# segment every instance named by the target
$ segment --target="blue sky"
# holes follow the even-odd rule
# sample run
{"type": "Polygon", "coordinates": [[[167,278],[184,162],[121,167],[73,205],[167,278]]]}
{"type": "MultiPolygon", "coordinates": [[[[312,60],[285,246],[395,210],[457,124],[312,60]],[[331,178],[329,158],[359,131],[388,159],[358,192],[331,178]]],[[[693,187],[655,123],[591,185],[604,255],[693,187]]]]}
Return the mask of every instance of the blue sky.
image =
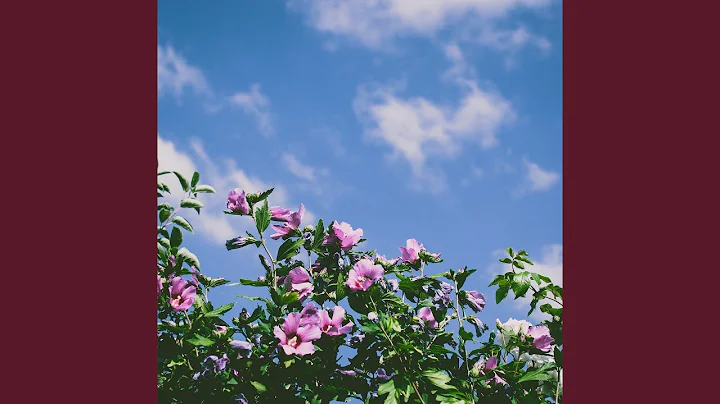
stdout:
{"type": "MultiPolygon", "coordinates": [[[[525,318],[527,306],[510,301],[494,305],[494,290],[486,286],[498,270],[497,253],[508,246],[528,251],[540,271],[562,282],[562,3],[554,0],[338,1],[315,0],[221,1],[207,3],[160,0],[158,27],[158,153],[160,169],[176,169],[188,174],[200,170],[202,182],[214,186],[219,194],[200,197],[207,207],[201,216],[187,214],[197,233],[186,236],[186,246],[199,256],[204,274],[236,281],[241,277],[254,279],[263,273],[254,248],[226,252],[223,241],[242,234],[249,224],[247,219],[222,215],[227,191],[239,187],[252,191],[277,187],[269,202],[296,210],[302,201],[308,210],[304,224],[339,220],[364,229],[368,248],[394,258],[409,237],[418,239],[430,252],[441,252],[446,262],[429,267],[430,273],[466,266],[479,269],[466,286],[485,293],[489,304],[479,318],[492,325],[496,319],[525,318]]],[[[217,305],[237,300],[242,305],[255,306],[234,296],[256,292],[253,288],[227,287],[213,290],[217,305]]]]}

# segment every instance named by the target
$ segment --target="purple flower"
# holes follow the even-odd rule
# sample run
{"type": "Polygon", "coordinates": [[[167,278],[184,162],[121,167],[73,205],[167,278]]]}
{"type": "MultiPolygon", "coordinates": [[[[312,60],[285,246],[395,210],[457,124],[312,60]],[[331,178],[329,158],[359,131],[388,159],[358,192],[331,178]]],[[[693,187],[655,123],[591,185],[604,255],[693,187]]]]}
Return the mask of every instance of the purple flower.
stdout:
{"type": "Polygon", "coordinates": [[[438,328],[438,323],[434,317],[432,310],[428,307],[422,307],[418,312],[418,317],[424,326],[426,325],[432,328],[438,328]]]}
{"type": "Polygon", "coordinates": [[[247,400],[245,395],[241,393],[240,395],[235,398],[235,401],[239,404],[249,404],[247,400]]]}
{"type": "Polygon", "coordinates": [[[201,371],[194,374],[193,376],[193,380],[197,380],[201,377],[204,377],[206,373],[212,370],[215,373],[221,372],[225,370],[230,361],[228,357],[224,353],[223,357],[219,358],[215,355],[211,355],[206,358],[203,364],[201,371]]]}
{"type": "Polygon", "coordinates": [[[484,309],[486,302],[483,294],[477,291],[469,291],[465,293],[467,304],[476,312],[482,311],[484,309]]]}
{"type": "Polygon", "coordinates": [[[373,264],[373,262],[367,259],[360,259],[349,272],[348,279],[345,283],[351,290],[356,291],[361,290],[366,291],[374,282],[382,277],[384,273],[383,267],[379,265],[373,264]]]}
{"type": "Polygon", "coordinates": [[[411,263],[416,262],[419,258],[419,253],[425,250],[424,246],[415,239],[415,238],[406,240],[406,247],[398,247],[401,252],[401,259],[406,262],[411,263]]]}
{"type": "Polygon", "coordinates": [[[160,294],[162,289],[162,284],[163,284],[161,276],[158,273],[157,278],[157,296],[159,297],[160,294]]]}
{"type": "Polygon", "coordinates": [[[240,351],[238,358],[248,357],[252,351],[253,345],[252,343],[245,341],[236,340],[232,340],[229,344],[231,348],[240,351]]]}
{"type": "Polygon", "coordinates": [[[308,302],[304,307],[300,314],[301,315],[300,322],[300,326],[313,325],[320,326],[321,320],[320,313],[317,308],[312,302],[308,302]]]}
{"type": "Polygon", "coordinates": [[[358,374],[353,370],[345,370],[339,369],[338,372],[344,375],[352,376],[356,376],[358,374]]]}
{"type": "Polygon", "coordinates": [[[250,207],[248,202],[246,198],[246,194],[244,190],[238,193],[236,188],[228,194],[227,203],[227,207],[230,211],[247,215],[250,211],[250,207]]]}
{"type": "Polygon", "coordinates": [[[188,283],[180,277],[174,277],[169,289],[170,293],[170,304],[175,311],[184,311],[191,307],[196,297],[196,289],[193,285],[188,287],[188,283]]]}
{"type": "Polygon", "coordinates": [[[280,340],[279,345],[284,351],[288,355],[296,354],[302,356],[315,353],[315,346],[311,342],[320,338],[322,333],[318,326],[309,324],[310,325],[300,326],[301,313],[296,312],[288,314],[281,328],[277,325],[274,329],[274,335],[280,340]]]}
{"type": "Polygon", "coordinates": [[[436,290],[435,295],[433,299],[436,308],[439,309],[442,307],[448,307],[451,303],[451,298],[449,294],[441,290],[436,290]]]}
{"type": "Polygon", "coordinates": [[[274,225],[272,226],[276,233],[270,236],[272,239],[276,240],[287,235],[292,233],[298,229],[302,221],[303,216],[305,211],[305,207],[301,203],[298,212],[294,212],[290,214],[287,221],[280,226],[274,225]]]}
{"type": "Polygon", "coordinates": [[[344,251],[350,250],[353,246],[359,242],[363,235],[363,228],[353,229],[351,225],[345,222],[339,223],[335,220],[332,225],[332,232],[325,237],[323,244],[324,245],[337,242],[344,251]]]}
{"type": "Polygon", "coordinates": [[[271,220],[286,222],[290,221],[291,216],[293,212],[288,209],[285,209],[278,206],[274,206],[269,209],[271,216],[271,220]]]}
{"type": "Polygon", "coordinates": [[[331,319],[328,312],[324,310],[320,311],[319,315],[320,319],[320,329],[326,334],[330,336],[337,336],[347,334],[352,330],[354,323],[350,321],[344,325],[342,325],[346,312],[342,307],[336,306],[333,311],[333,315],[331,319]]]}
{"type": "Polygon", "coordinates": [[[552,344],[554,340],[550,335],[549,329],[546,325],[530,326],[527,334],[533,338],[533,347],[542,351],[547,352],[552,351],[552,344]]]}
{"type": "Polygon", "coordinates": [[[290,286],[292,290],[298,292],[298,299],[301,301],[308,297],[314,288],[312,283],[308,272],[302,267],[298,266],[290,271],[285,279],[285,284],[290,286]]]}
{"type": "Polygon", "coordinates": [[[228,327],[219,325],[216,325],[216,330],[213,330],[213,334],[219,336],[225,335],[227,333],[228,329],[228,327]]]}
{"type": "Polygon", "coordinates": [[[388,380],[394,375],[390,374],[390,375],[387,374],[385,369],[383,368],[378,368],[376,372],[375,373],[375,377],[381,380],[387,381],[388,380]]]}

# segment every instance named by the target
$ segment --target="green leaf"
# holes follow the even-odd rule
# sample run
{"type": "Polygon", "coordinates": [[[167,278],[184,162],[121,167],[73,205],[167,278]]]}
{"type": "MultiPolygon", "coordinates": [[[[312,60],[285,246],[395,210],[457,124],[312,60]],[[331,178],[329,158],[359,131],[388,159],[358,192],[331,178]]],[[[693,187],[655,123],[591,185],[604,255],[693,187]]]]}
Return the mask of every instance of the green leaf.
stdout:
{"type": "Polygon", "coordinates": [[[524,272],[520,273],[516,273],[513,278],[513,283],[512,288],[516,299],[520,297],[524,297],[530,287],[530,283],[531,277],[529,272],[524,272]]]}
{"type": "Polygon", "coordinates": [[[198,183],[200,178],[200,174],[198,172],[194,172],[193,176],[192,177],[190,186],[194,188],[198,183]]]}
{"type": "Polygon", "coordinates": [[[188,231],[193,232],[194,232],[194,230],[190,223],[187,220],[180,216],[176,216],[172,219],[172,223],[173,223],[188,231]]]}
{"type": "Polygon", "coordinates": [[[521,269],[525,269],[524,264],[522,262],[518,261],[513,261],[512,264],[514,266],[517,268],[521,269]]]}
{"type": "Polygon", "coordinates": [[[187,248],[183,247],[178,251],[177,256],[177,257],[182,259],[189,264],[199,270],[200,266],[199,261],[196,255],[190,252],[187,248]]]}
{"type": "Polygon", "coordinates": [[[171,171],[161,171],[163,172],[158,172],[157,175],[160,176],[171,173],[171,171]]]}
{"type": "Polygon", "coordinates": [[[509,246],[506,250],[510,257],[514,257],[513,253],[513,249],[510,247],[509,246]]]}
{"type": "Polygon", "coordinates": [[[505,276],[503,275],[497,275],[494,279],[488,286],[492,286],[498,284],[505,279],[505,276]]]}
{"type": "Polygon", "coordinates": [[[301,247],[304,242],[304,238],[300,238],[295,240],[289,239],[287,240],[279,247],[276,259],[278,262],[290,257],[297,255],[299,252],[300,245],[301,247]]]}
{"type": "Polygon", "coordinates": [[[395,391],[395,385],[394,380],[391,379],[383,383],[378,386],[378,395],[383,395],[396,392],[395,391]]]}
{"type": "Polygon", "coordinates": [[[189,198],[185,198],[187,199],[182,200],[180,206],[184,208],[193,208],[198,209],[203,207],[204,206],[201,202],[196,199],[189,198]]]}
{"type": "Polygon", "coordinates": [[[247,286],[264,287],[268,286],[268,282],[264,281],[256,281],[245,279],[240,279],[240,284],[247,286]]]}
{"type": "Polygon", "coordinates": [[[431,383],[437,387],[444,390],[454,389],[454,387],[447,384],[451,379],[447,374],[439,370],[429,370],[421,372],[421,375],[427,379],[431,383]]]}
{"type": "Polygon", "coordinates": [[[208,346],[212,345],[216,342],[206,337],[202,336],[198,334],[193,334],[195,335],[191,338],[187,339],[187,343],[188,342],[196,346],[208,346]]]}
{"type": "Polygon", "coordinates": [[[547,372],[552,366],[552,364],[546,364],[540,368],[529,371],[522,376],[518,381],[518,383],[529,381],[543,381],[553,379],[547,372]]]}
{"type": "Polygon", "coordinates": [[[508,294],[509,290],[509,284],[505,283],[501,284],[496,292],[496,304],[498,304],[504,300],[508,294]]]}
{"type": "Polygon", "coordinates": [[[554,360],[558,367],[562,367],[562,362],[563,352],[556,346],[554,349],[554,360]]]}
{"type": "Polygon", "coordinates": [[[512,260],[511,259],[506,257],[507,258],[503,258],[499,260],[499,262],[507,264],[511,264],[512,262],[512,260]]]}
{"type": "Polygon", "coordinates": [[[172,172],[175,174],[179,181],[183,190],[187,193],[190,189],[189,184],[187,180],[183,175],[178,172],[174,172],[176,171],[172,172]]]}
{"type": "Polygon", "coordinates": [[[342,300],[347,294],[347,289],[346,291],[347,286],[344,284],[345,280],[344,274],[341,271],[338,275],[338,278],[336,286],[336,301],[338,302],[342,300]]]}
{"type": "Polygon", "coordinates": [[[163,223],[168,219],[171,214],[172,213],[168,210],[163,210],[165,209],[159,211],[159,219],[161,223],[163,223]]]}
{"type": "Polygon", "coordinates": [[[288,305],[296,302],[300,299],[298,293],[293,291],[294,292],[287,293],[283,295],[282,296],[280,300],[280,305],[288,305]]]}
{"type": "Polygon", "coordinates": [[[233,308],[235,303],[230,303],[224,305],[217,309],[208,312],[203,316],[208,317],[219,317],[229,311],[233,308]]]}
{"type": "Polygon", "coordinates": [[[382,320],[381,318],[381,323],[383,327],[386,331],[391,331],[397,333],[401,333],[402,329],[398,321],[394,317],[390,316],[383,316],[382,320]]]}
{"type": "Polygon", "coordinates": [[[269,225],[271,220],[271,216],[268,205],[266,200],[262,207],[257,209],[255,215],[256,227],[261,234],[267,229],[269,225]]]}
{"type": "Polygon", "coordinates": [[[172,247],[178,247],[182,244],[183,238],[182,231],[178,228],[173,226],[170,239],[170,243],[172,247]]]}
{"type": "Polygon", "coordinates": [[[324,228],[324,224],[321,218],[319,220],[314,230],[313,239],[312,249],[315,249],[319,247],[322,243],[324,239],[325,230],[324,228]]]}
{"type": "Polygon", "coordinates": [[[214,194],[217,192],[216,191],[212,186],[208,185],[200,185],[196,187],[195,187],[194,191],[197,193],[210,193],[214,194]]]}
{"type": "Polygon", "coordinates": [[[397,393],[395,392],[391,392],[393,393],[388,394],[384,402],[384,404],[396,404],[398,403],[397,398],[397,393]]]}
{"type": "Polygon", "coordinates": [[[273,192],[274,188],[272,188],[268,190],[258,194],[254,193],[250,193],[246,195],[247,201],[251,204],[255,204],[261,202],[266,199],[273,192]]]}
{"type": "Polygon", "coordinates": [[[465,341],[468,341],[473,340],[473,335],[472,333],[467,331],[463,328],[459,328],[459,334],[461,338],[465,341]]]}
{"type": "Polygon", "coordinates": [[[534,265],[532,261],[525,257],[521,256],[517,256],[516,259],[516,260],[524,262],[530,265],[534,265]]]}
{"type": "Polygon", "coordinates": [[[268,273],[272,272],[271,271],[271,265],[269,261],[264,255],[260,254],[259,253],[259,258],[261,263],[268,273]]]}
{"type": "Polygon", "coordinates": [[[158,238],[158,243],[160,244],[167,249],[170,249],[171,247],[170,242],[168,239],[164,238],[160,238],[159,240],[158,238]]]}
{"type": "Polygon", "coordinates": [[[265,385],[259,382],[256,381],[252,381],[250,382],[257,391],[257,392],[262,394],[263,393],[267,391],[267,389],[265,385]]]}
{"type": "Polygon", "coordinates": [[[209,287],[213,288],[214,287],[221,286],[230,283],[230,280],[225,279],[221,278],[216,278],[211,280],[209,287]]]}

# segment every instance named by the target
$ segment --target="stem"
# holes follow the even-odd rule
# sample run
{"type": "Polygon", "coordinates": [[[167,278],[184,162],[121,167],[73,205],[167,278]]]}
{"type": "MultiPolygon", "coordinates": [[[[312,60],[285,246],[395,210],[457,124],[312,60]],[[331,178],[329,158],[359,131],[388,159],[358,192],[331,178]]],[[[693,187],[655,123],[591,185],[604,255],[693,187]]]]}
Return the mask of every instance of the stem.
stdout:
{"type": "MultiPolygon", "coordinates": [[[[267,246],[266,241],[262,232],[259,232],[261,243],[267,255],[271,262],[272,268],[272,273],[271,273],[274,291],[277,291],[277,278],[276,273],[277,271],[276,266],[276,262],[269,250],[267,246]]],[[[257,224],[254,212],[250,214],[257,227],[257,224]]]]}
{"type": "Polygon", "coordinates": [[[555,402],[556,404],[558,403],[560,387],[561,386],[562,374],[562,368],[561,368],[559,369],[558,370],[558,384],[556,389],[555,402]]]}
{"type": "MultiPolygon", "coordinates": [[[[460,305],[459,300],[459,291],[457,281],[453,279],[455,287],[455,309],[460,329],[463,329],[463,319],[465,316],[464,308],[460,305]]],[[[471,378],[467,355],[466,344],[465,340],[459,335],[459,339],[461,343],[462,352],[465,364],[468,380],[471,378]]],[[[470,384],[471,392],[471,400],[472,404],[475,404],[474,397],[475,399],[474,385],[471,380],[470,384]]]]}
{"type": "Polygon", "coordinates": [[[170,222],[174,217],[181,209],[179,206],[165,221],[161,226],[161,229],[164,229],[170,222]]]}
{"type": "MultiPolygon", "coordinates": [[[[399,358],[404,369],[407,374],[410,375],[407,365],[405,363],[407,360],[396,348],[392,340],[382,325],[382,321],[378,321],[379,328],[380,328],[383,334],[390,344],[391,347],[396,354],[399,358]]],[[[415,381],[411,380],[411,384],[415,392],[419,399],[422,404],[426,404],[422,397],[420,392],[415,383],[415,381]]],[[[377,306],[371,296],[370,300],[376,313],[379,313],[377,306]]]]}

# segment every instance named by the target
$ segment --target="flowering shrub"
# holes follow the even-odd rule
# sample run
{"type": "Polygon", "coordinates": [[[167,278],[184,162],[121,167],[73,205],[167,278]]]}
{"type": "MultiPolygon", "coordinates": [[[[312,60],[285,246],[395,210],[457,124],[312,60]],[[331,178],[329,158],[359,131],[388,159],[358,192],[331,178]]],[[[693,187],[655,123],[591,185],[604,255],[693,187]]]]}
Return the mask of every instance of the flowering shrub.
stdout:
{"type": "MultiPolygon", "coordinates": [[[[211,186],[200,185],[198,172],[189,181],[178,172],[161,172],[159,176],[174,174],[186,195],[177,209],[164,202],[159,205],[157,284],[158,300],[158,373],[159,403],[327,403],[354,399],[367,403],[521,403],[560,402],[562,398],[562,288],[545,276],[526,270],[532,263],[526,252],[507,248],[508,257],[499,260],[508,265],[508,271],[493,280],[496,304],[502,302],[512,290],[515,298],[531,296],[529,315],[537,308],[551,318],[536,325],[523,320],[496,321],[493,331],[479,318],[487,299],[480,291],[462,289],[475,270],[466,268],[430,274],[428,267],[442,262],[439,253],[432,253],[414,238],[399,248],[400,256],[392,259],[362,249],[364,231],[343,222],[300,227],[305,208],[302,204],[296,213],[283,207],[268,207],[272,189],[257,194],[235,189],[228,194],[226,214],[254,223],[255,232],[226,241],[227,250],[256,247],[266,275],[255,280],[241,279],[238,283],[265,289],[268,297],[240,296],[257,303],[256,308],[236,310],[233,303],[214,308],[209,296],[210,289],[230,284],[229,280],[203,275],[198,258],[182,246],[184,232],[193,232],[191,224],[179,214],[183,209],[200,212],[203,207],[196,195],[216,192],[211,186]],[[271,239],[279,244],[275,249],[265,235],[273,222],[271,239]],[[223,320],[223,314],[237,312],[230,322],[223,320]]],[[[158,198],[170,193],[167,184],[158,181],[158,198]]]]}

